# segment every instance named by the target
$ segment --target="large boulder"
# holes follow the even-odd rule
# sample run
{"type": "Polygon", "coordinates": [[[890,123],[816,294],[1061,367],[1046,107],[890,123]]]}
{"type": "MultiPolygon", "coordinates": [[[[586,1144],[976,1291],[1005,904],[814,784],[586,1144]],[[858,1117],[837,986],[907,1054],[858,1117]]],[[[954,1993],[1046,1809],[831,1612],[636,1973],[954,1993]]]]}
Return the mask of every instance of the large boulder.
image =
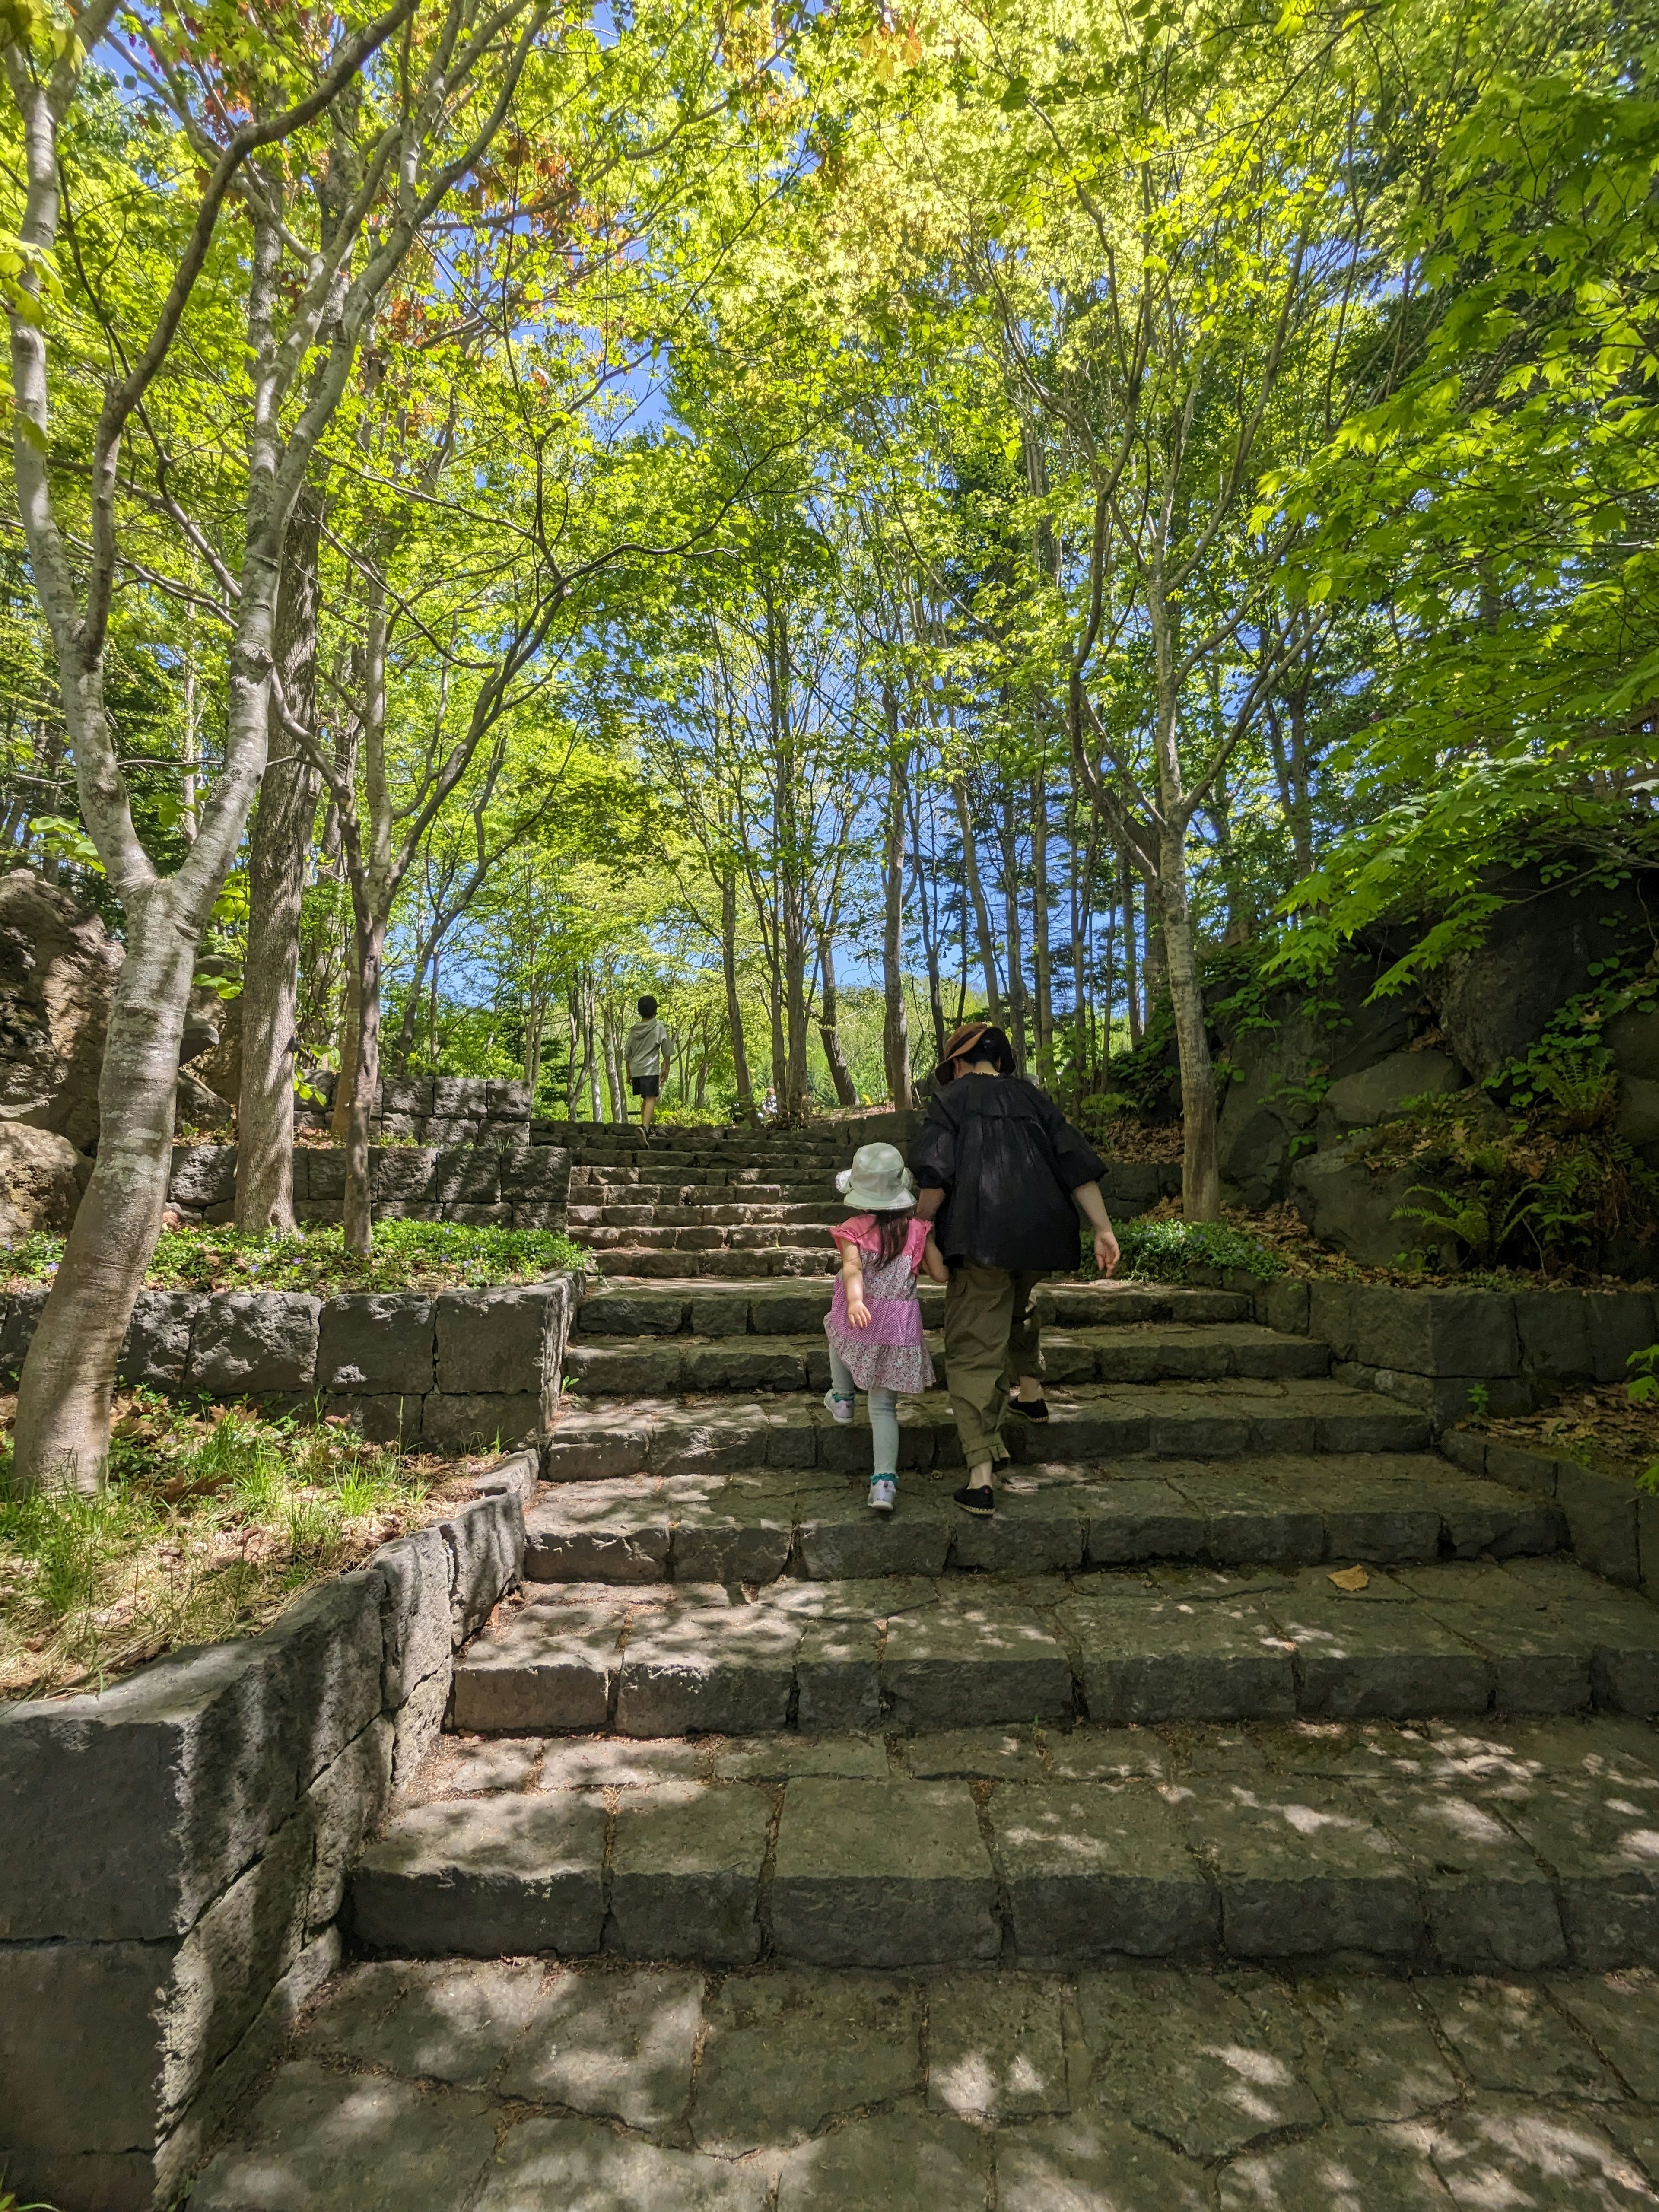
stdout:
{"type": "Polygon", "coordinates": [[[1374,1066],[1333,1084],[1324,1101],[1325,1110],[1339,1131],[1371,1126],[1393,1117],[1407,1099],[1458,1092],[1467,1086],[1467,1073],[1445,1053],[1431,1048],[1393,1053],[1374,1066]]]}
{"type": "Polygon", "coordinates": [[[1385,1267],[1393,1264],[1403,1255],[1421,1249],[1431,1238],[1422,1223],[1394,1218],[1397,1208],[1422,1200],[1411,1198],[1413,1187],[1422,1180],[1419,1173],[1406,1167],[1375,1175],[1359,1155],[1360,1139],[1349,1139],[1298,1160],[1292,1170],[1293,1199],[1301,1217],[1319,1241],[1365,1266],[1385,1267]]]}
{"type": "Polygon", "coordinates": [[[109,1006],[124,951],[100,920],[29,870],[17,869],[0,876],[0,1121],[17,1122],[58,1134],[81,1152],[93,1146],[98,1129],[98,1085],[109,1006]]]}
{"type": "Polygon", "coordinates": [[[0,1245],[11,1243],[36,1232],[66,1232],[71,1224],[91,1163],[63,1135],[26,1123],[0,1121],[0,1245]]]}

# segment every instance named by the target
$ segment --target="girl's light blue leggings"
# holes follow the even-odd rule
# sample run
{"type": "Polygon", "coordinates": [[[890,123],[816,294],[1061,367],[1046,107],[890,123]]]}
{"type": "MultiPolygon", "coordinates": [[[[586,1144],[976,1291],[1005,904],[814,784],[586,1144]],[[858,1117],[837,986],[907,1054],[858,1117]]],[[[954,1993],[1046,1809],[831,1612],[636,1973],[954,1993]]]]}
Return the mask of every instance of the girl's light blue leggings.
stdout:
{"type": "MultiPolygon", "coordinates": [[[[896,1393],[890,1389],[876,1388],[867,1393],[869,1418],[872,1438],[874,1474],[896,1474],[899,1434],[896,1393]]],[[[828,1346],[832,1388],[840,1395],[856,1395],[857,1386],[833,1344],[828,1346]]]]}

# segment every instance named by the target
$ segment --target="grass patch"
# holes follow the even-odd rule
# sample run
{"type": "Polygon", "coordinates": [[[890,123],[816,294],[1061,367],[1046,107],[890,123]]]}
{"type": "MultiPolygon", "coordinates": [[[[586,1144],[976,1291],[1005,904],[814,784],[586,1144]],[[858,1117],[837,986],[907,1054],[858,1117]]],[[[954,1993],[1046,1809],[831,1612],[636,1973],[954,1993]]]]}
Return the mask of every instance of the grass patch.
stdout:
{"type": "MultiPolygon", "coordinates": [[[[335,1293],[489,1286],[528,1280],[560,1270],[593,1266],[592,1255],[558,1231],[391,1219],[375,1226],[374,1251],[363,1258],[347,1250],[341,1227],[319,1224],[289,1235],[240,1231],[230,1226],[164,1229],[144,1279],[149,1288],[204,1291],[264,1289],[335,1293]]],[[[12,1286],[52,1279],[63,1255],[64,1238],[36,1234],[0,1253],[0,1269],[12,1286]]]]}
{"type": "MultiPolygon", "coordinates": [[[[1253,1234],[1227,1223],[1189,1223],[1176,1215],[1146,1214],[1115,1225],[1122,1255],[1120,1275],[1177,1283],[1196,1270],[1212,1275],[1228,1270],[1240,1270],[1264,1282],[1285,1272],[1285,1262],[1277,1252],[1253,1234]]],[[[1091,1274],[1091,1245],[1085,1247],[1091,1255],[1084,1272],[1091,1274]]]]}
{"type": "MultiPolygon", "coordinates": [[[[441,1514],[478,1463],[418,1459],[366,1442],[337,1420],[313,1428],[292,1419],[266,1419],[246,1405],[192,1412],[149,1391],[135,1391],[118,1400],[108,1483],[97,1493],[13,1494],[9,1482],[10,1436],[0,1439],[0,1698],[94,1688],[176,1646],[201,1644],[256,1632],[274,1619],[298,1592],[356,1563],[388,1538],[441,1514]]],[[[0,1402],[0,1414],[9,1428],[15,1401],[0,1402]]]]}

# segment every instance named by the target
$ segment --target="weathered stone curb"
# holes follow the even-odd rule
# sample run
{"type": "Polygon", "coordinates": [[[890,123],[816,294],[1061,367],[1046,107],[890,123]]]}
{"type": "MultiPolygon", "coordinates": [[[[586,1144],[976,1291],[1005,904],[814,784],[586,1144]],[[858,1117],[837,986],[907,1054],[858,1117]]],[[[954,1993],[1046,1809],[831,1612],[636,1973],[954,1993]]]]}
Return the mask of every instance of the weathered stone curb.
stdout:
{"type": "MultiPolygon", "coordinates": [[[[571,1170],[568,1149],[532,1142],[521,1122],[485,1140],[370,1149],[371,1192],[380,1218],[451,1221],[477,1226],[496,1225],[563,1230],[567,1226],[571,1170]]],[[[168,1201],[187,1219],[217,1224],[234,1217],[236,1146],[179,1144],[173,1147],[168,1201]]],[[[293,1154],[295,1213],[302,1220],[337,1221],[341,1218],[344,1178],[343,1151],[301,1146],[293,1154]]]]}
{"type": "MultiPolygon", "coordinates": [[[[124,1350],[120,1380],[182,1396],[269,1397],[349,1418],[370,1437],[445,1454],[514,1445],[547,1432],[556,1408],[571,1323],[587,1278],[568,1270],[534,1283],[435,1293],[347,1293],[325,1300],[308,1293],[269,1291],[211,1293],[146,1291],[140,1295],[124,1350]]],[[[0,1376],[17,1375],[47,1295],[44,1287],[0,1296],[0,1376]]]]}
{"type": "Polygon", "coordinates": [[[275,2056],[294,2016],[338,1960],[337,1918],[347,1867],[439,1732],[450,1696],[454,1653],[523,1571],[525,1501],[536,1485],[533,1452],[503,1459],[449,1520],[388,1543],[360,1569],[308,1593],[260,1636],[171,1655],[100,1693],[0,1708],[0,2169],[10,2190],[101,2212],[168,2203],[243,2087],[275,2056]]]}

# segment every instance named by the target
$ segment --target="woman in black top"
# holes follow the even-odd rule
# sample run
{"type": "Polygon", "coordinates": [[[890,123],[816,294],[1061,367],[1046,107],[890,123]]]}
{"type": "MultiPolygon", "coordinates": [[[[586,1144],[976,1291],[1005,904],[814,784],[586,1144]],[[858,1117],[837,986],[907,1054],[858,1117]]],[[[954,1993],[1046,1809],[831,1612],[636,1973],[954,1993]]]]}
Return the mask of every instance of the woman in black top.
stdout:
{"type": "Polygon", "coordinates": [[[1098,1188],[1104,1164],[1041,1089],[1015,1073],[1012,1048],[1000,1029],[976,1022],[959,1028],[947,1041],[927,1118],[909,1160],[919,1190],[917,1217],[933,1220],[938,1243],[950,1269],[945,1317],[946,1377],[969,1474],[954,1499],[968,1511],[985,1516],[994,1511],[994,1465],[1008,1456],[1000,1431],[1010,1402],[1029,1419],[1048,1418],[1041,1388],[1037,1326],[1030,1311],[1032,1291],[1046,1273],[1072,1271],[1078,1264],[1079,1211],[1093,1228],[1096,1265],[1109,1275],[1118,1264],[1119,1249],[1098,1188]]]}

